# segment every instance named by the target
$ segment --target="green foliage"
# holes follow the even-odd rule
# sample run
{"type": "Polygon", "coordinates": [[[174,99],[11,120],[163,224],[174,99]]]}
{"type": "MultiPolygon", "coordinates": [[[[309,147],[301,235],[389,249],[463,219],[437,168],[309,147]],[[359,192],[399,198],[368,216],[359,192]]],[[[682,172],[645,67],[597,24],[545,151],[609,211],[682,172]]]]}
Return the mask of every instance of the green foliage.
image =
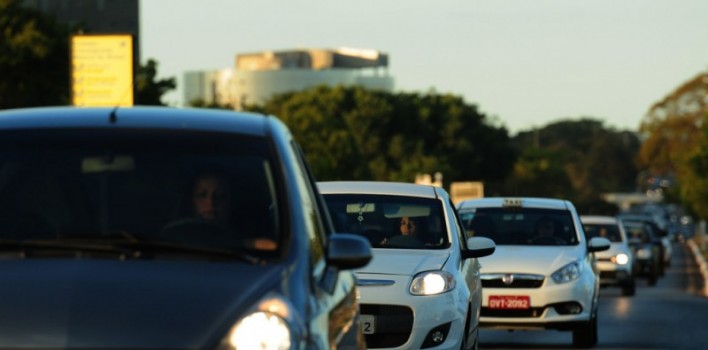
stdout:
{"type": "Polygon", "coordinates": [[[220,104],[215,102],[211,102],[209,103],[202,99],[194,99],[187,104],[191,107],[199,108],[218,109],[232,110],[234,109],[232,105],[228,104],[220,104]]]}
{"type": "Polygon", "coordinates": [[[318,180],[375,180],[413,182],[417,173],[443,172],[446,181],[499,180],[509,173],[516,153],[510,147],[506,129],[492,125],[474,106],[466,104],[461,97],[450,95],[401,93],[395,94],[378,91],[369,91],[359,87],[328,87],[323,86],[304,91],[276,96],[263,106],[250,106],[249,110],[276,115],[287,124],[301,144],[318,180]]]}
{"type": "Polygon", "coordinates": [[[625,192],[634,190],[637,172],[634,163],[639,146],[639,138],[633,133],[605,128],[602,121],[586,118],[575,120],[566,120],[552,123],[542,128],[529,131],[521,132],[513,138],[512,143],[522,152],[514,167],[514,176],[507,181],[506,186],[508,192],[521,196],[539,196],[569,199],[585,212],[607,212],[617,208],[604,208],[600,197],[603,193],[614,192],[625,192]]]}
{"type": "Polygon", "coordinates": [[[176,88],[176,83],[174,77],[164,79],[156,80],[158,64],[154,59],[149,59],[145,65],[141,65],[136,73],[136,104],[141,105],[165,105],[161,100],[163,95],[169,91],[176,88]]]}
{"type": "Polygon", "coordinates": [[[39,12],[22,7],[19,0],[0,0],[0,66],[0,109],[53,105],[64,105],[69,103],[70,93],[70,80],[68,39],[69,33],[67,29],[39,12]]]}
{"type": "Polygon", "coordinates": [[[706,129],[708,124],[708,73],[701,73],[677,87],[663,99],[652,106],[642,123],[641,129],[645,139],[639,154],[640,164],[649,170],[651,175],[675,179],[675,188],[666,189],[676,200],[703,218],[708,218],[708,180],[706,180],[706,154],[708,147],[708,133],[706,129]]]}

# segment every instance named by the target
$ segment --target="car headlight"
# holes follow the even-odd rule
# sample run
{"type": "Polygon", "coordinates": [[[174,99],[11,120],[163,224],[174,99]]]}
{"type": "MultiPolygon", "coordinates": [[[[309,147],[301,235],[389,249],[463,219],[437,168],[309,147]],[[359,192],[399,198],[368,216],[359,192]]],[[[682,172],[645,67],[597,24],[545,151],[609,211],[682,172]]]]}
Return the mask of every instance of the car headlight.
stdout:
{"type": "Polygon", "coordinates": [[[443,271],[429,271],[418,274],[411,283],[410,288],[410,293],[414,295],[433,295],[443,293],[453,289],[455,286],[455,281],[453,276],[449,272],[443,271]]]}
{"type": "Polygon", "coordinates": [[[611,261],[620,265],[626,265],[629,261],[629,257],[627,254],[623,253],[620,253],[610,259],[612,260],[611,261]]]}
{"type": "Polygon", "coordinates": [[[555,272],[551,276],[553,280],[557,283],[565,283],[570,282],[579,278],[581,273],[582,268],[580,263],[576,261],[566,265],[555,272]]]}
{"type": "Polygon", "coordinates": [[[643,248],[639,249],[638,249],[636,253],[637,258],[642,259],[649,259],[652,257],[652,253],[651,249],[643,248]]]}
{"type": "Polygon", "coordinates": [[[232,349],[238,350],[247,349],[278,350],[287,350],[291,349],[291,332],[287,323],[284,319],[275,314],[261,311],[257,311],[250,314],[241,319],[232,329],[228,337],[228,342],[232,349]]]}

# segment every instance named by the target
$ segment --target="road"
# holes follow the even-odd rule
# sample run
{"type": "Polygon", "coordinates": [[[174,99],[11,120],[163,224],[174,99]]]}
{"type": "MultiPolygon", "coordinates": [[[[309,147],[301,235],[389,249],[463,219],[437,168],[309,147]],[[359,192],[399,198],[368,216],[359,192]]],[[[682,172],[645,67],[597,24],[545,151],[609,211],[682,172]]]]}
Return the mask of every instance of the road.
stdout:
{"type": "MultiPolygon", "coordinates": [[[[703,282],[693,256],[686,244],[675,243],[671,265],[655,287],[648,287],[645,280],[639,280],[636,295],[632,297],[622,297],[619,288],[605,288],[601,289],[599,312],[599,341],[595,349],[708,349],[708,298],[699,294],[703,286],[703,282]]],[[[552,330],[544,331],[520,331],[512,332],[497,330],[482,329],[480,333],[480,349],[572,349],[571,333],[552,330]]]]}

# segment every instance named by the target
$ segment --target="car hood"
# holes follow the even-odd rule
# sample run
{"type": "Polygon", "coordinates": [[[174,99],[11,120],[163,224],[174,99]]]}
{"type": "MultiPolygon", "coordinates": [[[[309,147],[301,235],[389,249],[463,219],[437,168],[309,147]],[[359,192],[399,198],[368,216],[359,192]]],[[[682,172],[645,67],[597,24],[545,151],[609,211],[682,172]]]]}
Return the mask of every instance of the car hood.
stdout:
{"type": "Polygon", "coordinates": [[[481,273],[521,273],[549,275],[567,264],[580,259],[583,255],[583,249],[579,246],[527,246],[497,245],[494,254],[486,257],[479,258],[481,266],[481,273]]]}
{"type": "Polygon", "coordinates": [[[372,249],[373,253],[373,257],[369,264],[361,269],[357,270],[357,274],[378,274],[411,276],[422,271],[440,270],[448,259],[450,254],[447,250],[422,250],[418,249],[414,250],[398,249],[372,249]]]}
{"type": "Polygon", "coordinates": [[[268,286],[277,285],[281,278],[282,266],[259,266],[236,263],[225,263],[162,261],[100,261],[87,260],[0,260],[0,280],[4,281],[0,293],[0,342],[4,347],[13,348],[27,347],[34,348],[161,348],[166,349],[203,348],[229,330],[239,310],[247,309],[260,297],[268,286]]]}

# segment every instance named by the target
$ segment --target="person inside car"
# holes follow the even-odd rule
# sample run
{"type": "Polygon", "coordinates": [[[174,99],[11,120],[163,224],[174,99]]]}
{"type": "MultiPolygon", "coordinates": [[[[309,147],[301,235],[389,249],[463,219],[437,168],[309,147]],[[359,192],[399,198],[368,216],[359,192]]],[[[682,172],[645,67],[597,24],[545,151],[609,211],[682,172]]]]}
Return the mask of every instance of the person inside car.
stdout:
{"type": "Polygon", "coordinates": [[[563,244],[566,242],[560,238],[556,236],[555,224],[553,220],[546,217],[542,217],[537,220],[535,227],[535,236],[530,239],[529,243],[533,244],[544,245],[556,245],[563,244]]]}
{"type": "Polygon", "coordinates": [[[400,218],[399,225],[400,234],[383,240],[382,245],[385,246],[399,248],[421,248],[425,247],[424,242],[417,237],[418,231],[417,224],[415,220],[408,216],[404,216],[400,218]]]}
{"type": "Polygon", "coordinates": [[[194,179],[192,189],[192,203],[194,215],[202,219],[209,220],[214,220],[223,223],[228,223],[230,214],[230,187],[228,181],[224,175],[214,171],[201,173],[194,179]]]}

